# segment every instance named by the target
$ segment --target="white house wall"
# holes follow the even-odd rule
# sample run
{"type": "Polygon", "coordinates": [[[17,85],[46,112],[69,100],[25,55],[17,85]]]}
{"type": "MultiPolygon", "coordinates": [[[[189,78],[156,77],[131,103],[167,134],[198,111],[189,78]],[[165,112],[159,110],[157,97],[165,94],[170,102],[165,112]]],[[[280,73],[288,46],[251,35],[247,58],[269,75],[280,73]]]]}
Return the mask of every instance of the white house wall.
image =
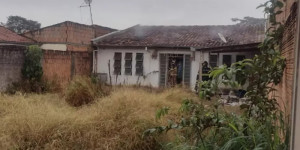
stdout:
{"type": "MultiPolygon", "coordinates": [[[[113,85],[120,85],[118,84],[126,85],[130,85],[139,84],[145,86],[159,87],[159,60],[160,54],[190,54],[192,57],[194,53],[194,59],[191,59],[190,89],[194,89],[196,82],[197,76],[199,69],[199,64],[205,61],[209,62],[209,52],[202,52],[202,58],[201,56],[201,52],[197,51],[193,52],[189,50],[157,50],[157,58],[152,58],[153,49],[148,49],[147,51],[144,49],[137,49],[115,48],[109,48],[107,49],[98,49],[96,54],[97,58],[96,59],[95,68],[94,68],[97,73],[103,74],[107,74],[107,78],[106,82],[109,84],[110,83],[109,74],[108,62],[110,61],[110,68],[111,80],[113,85]],[[144,53],[144,70],[143,68],[145,78],[141,76],[137,76],[135,72],[136,70],[135,66],[136,64],[136,53],[144,53]],[[114,75],[114,54],[117,52],[122,53],[121,75],[114,75]],[[132,75],[125,75],[125,53],[132,53],[132,75]],[[201,57],[203,60],[201,61],[201,57]]],[[[232,55],[232,62],[235,62],[236,55],[244,55],[248,58],[252,58],[255,54],[244,52],[235,52],[233,53],[219,53],[219,58],[218,65],[222,65],[223,55],[232,55]]]]}
{"type": "MultiPolygon", "coordinates": [[[[157,53],[157,58],[152,58],[152,54],[153,50],[151,49],[147,50],[143,49],[115,49],[109,48],[111,49],[98,49],[95,70],[98,73],[102,73],[107,74],[107,78],[106,82],[109,84],[110,83],[109,74],[108,62],[110,61],[110,72],[113,85],[117,85],[121,84],[124,85],[128,85],[139,84],[145,86],[159,87],[159,54],[187,54],[192,55],[192,52],[188,50],[159,50],[157,53]],[[140,76],[135,75],[136,53],[144,53],[144,74],[145,78],[140,76]],[[117,52],[122,53],[122,60],[121,75],[114,75],[114,54],[117,52]],[[125,75],[125,53],[133,53],[132,60],[132,75],[125,75]]],[[[196,78],[199,68],[200,56],[199,52],[196,52],[195,61],[191,60],[191,76],[190,81],[191,85],[191,89],[195,88],[196,78]]]]}

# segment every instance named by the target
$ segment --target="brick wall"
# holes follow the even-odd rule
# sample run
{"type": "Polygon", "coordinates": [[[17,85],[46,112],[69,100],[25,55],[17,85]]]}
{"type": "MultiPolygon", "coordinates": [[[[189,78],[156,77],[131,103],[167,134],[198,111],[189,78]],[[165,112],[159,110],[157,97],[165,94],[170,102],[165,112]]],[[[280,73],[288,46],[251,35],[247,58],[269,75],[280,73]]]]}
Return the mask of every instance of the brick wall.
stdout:
{"type": "Polygon", "coordinates": [[[63,85],[67,83],[71,80],[71,56],[70,52],[52,51],[44,51],[43,54],[42,67],[43,65],[43,77],[48,80],[58,82],[56,83],[60,83],[63,85]]]}
{"type": "Polygon", "coordinates": [[[281,14],[277,15],[277,20],[283,23],[285,23],[288,18],[290,15],[293,4],[297,1],[295,0],[279,0],[282,1],[284,3],[284,7],[282,9],[283,12],[281,14]]]}
{"type": "Polygon", "coordinates": [[[68,46],[67,50],[70,51],[86,51],[90,49],[91,39],[95,38],[96,37],[104,35],[116,30],[112,29],[95,25],[93,26],[86,25],[67,21],[67,22],[60,23],[58,24],[43,28],[42,29],[26,33],[23,35],[29,38],[33,39],[40,43],[63,43],[68,44],[68,46]]]}
{"type": "MultiPolygon", "coordinates": [[[[43,67],[43,78],[50,81],[54,81],[59,84],[63,87],[72,79],[72,77],[77,75],[82,76],[89,76],[92,71],[92,53],[88,52],[73,52],[69,51],[65,52],[61,51],[52,51],[43,51],[42,65],[43,67]]],[[[27,48],[23,46],[11,46],[13,45],[6,46],[0,45],[0,91],[4,91],[8,85],[14,82],[21,80],[22,76],[21,71],[23,66],[24,60],[24,52],[27,48]]]]}
{"type": "Polygon", "coordinates": [[[26,48],[27,47],[21,46],[11,46],[13,45],[6,46],[0,45],[0,91],[4,91],[9,84],[16,81],[20,80],[22,76],[21,72],[22,66],[23,68],[24,56],[24,52],[26,48]]]}
{"type": "Polygon", "coordinates": [[[72,52],[72,57],[74,68],[71,73],[72,73],[72,76],[76,75],[83,76],[90,75],[92,71],[92,53],[84,52],[72,52]]]}
{"type": "Polygon", "coordinates": [[[87,76],[91,74],[92,68],[92,53],[86,52],[74,52],[66,51],[68,52],[58,51],[52,51],[48,50],[50,51],[45,51],[44,50],[42,63],[43,65],[44,78],[50,81],[54,81],[60,84],[64,87],[72,78],[74,76],[78,75],[82,75],[87,76]]]}
{"type": "Polygon", "coordinates": [[[295,4],[293,0],[287,0],[285,6],[282,14],[278,17],[279,21],[283,22],[285,26],[284,31],[281,48],[282,50],[282,56],[286,58],[286,68],[283,75],[282,82],[276,87],[277,91],[275,94],[276,95],[281,108],[287,111],[287,113],[291,113],[291,108],[293,93],[294,65],[295,47],[296,33],[297,11],[297,7],[296,2],[295,4]]]}

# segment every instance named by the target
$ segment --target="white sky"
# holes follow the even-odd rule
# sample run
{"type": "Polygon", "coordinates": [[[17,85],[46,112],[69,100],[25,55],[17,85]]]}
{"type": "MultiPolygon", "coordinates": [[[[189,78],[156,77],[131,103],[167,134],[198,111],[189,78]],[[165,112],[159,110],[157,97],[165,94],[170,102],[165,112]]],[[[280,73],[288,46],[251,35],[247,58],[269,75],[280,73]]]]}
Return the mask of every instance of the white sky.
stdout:
{"type": "MultiPolygon", "coordinates": [[[[242,18],[246,16],[257,17],[264,17],[262,10],[255,7],[267,0],[93,0],[92,5],[94,24],[101,25],[118,29],[123,29],[137,24],[148,25],[211,25],[232,24],[231,18],[242,18]]],[[[83,0],[0,0],[0,22],[6,22],[8,16],[13,15],[17,15],[40,22],[43,27],[62,22],[67,20],[85,24],[91,24],[89,16],[89,10],[87,7],[83,8],[79,8],[80,5],[84,4],[83,0]]]]}

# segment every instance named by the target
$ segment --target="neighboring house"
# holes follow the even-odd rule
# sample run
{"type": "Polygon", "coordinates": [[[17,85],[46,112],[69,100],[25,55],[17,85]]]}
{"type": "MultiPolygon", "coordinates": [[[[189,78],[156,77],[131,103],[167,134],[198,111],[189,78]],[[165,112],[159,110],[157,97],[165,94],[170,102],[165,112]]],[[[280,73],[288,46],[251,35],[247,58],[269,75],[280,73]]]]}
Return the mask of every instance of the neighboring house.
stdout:
{"type": "Polygon", "coordinates": [[[13,82],[20,80],[22,76],[21,74],[21,70],[23,65],[24,57],[24,51],[26,50],[26,46],[34,43],[34,41],[19,35],[12,31],[2,26],[0,26],[0,91],[1,91],[5,90],[8,85],[13,82]]]}
{"type": "Polygon", "coordinates": [[[47,50],[70,51],[86,51],[91,50],[91,39],[95,38],[96,37],[104,35],[117,30],[109,28],[108,27],[104,27],[97,25],[86,25],[68,21],[64,22],[60,23],[39,29],[40,30],[30,31],[23,34],[23,35],[38,42],[41,46],[42,49],[47,50]]]}
{"type": "Polygon", "coordinates": [[[26,45],[34,43],[34,41],[28,38],[21,36],[14,32],[8,29],[3,26],[0,26],[0,44],[3,45],[26,45]]]}
{"type": "Polygon", "coordinates": [[[94,54],[93,72],[99,74],[100,78],[106,82],[113,85],[120,84],[139,84],[147,86],[159,87],[172,86],[175,84],[184,84],[188,86],[192,89],[195,87],[197,75],[201,64],[205,61],[209,62],[210,66],[213,67],[223,64],[229,65],[239,60],[253,57],[258,51],[257,45],[264,39],[265,26],[263,24],[259,25],[238,25],[216,26],[142,26],[138,25],[121,31],[117,31],[94,39],[93,43],[95,47],[94,54]]]}

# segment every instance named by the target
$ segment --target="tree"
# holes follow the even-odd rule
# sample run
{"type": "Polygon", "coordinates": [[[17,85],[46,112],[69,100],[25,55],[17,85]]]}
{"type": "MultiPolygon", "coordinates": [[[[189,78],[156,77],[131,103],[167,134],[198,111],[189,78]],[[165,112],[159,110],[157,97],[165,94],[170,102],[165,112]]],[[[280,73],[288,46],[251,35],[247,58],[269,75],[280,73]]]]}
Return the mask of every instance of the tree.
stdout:
{"type": "Polygon", "coordinates": [[[23,78],[26,80],[28,80],[31,82],[40,82],[43,74],[42,64],[41,63],[42,55],[43,55],[42,51],[38,45],[32,45],[30,46],[29,47],[27,51],[26,49],[25,56],[24,65],[22,71],[23,78]]]}
{"type": "Polygon", "coordinates": [[[41,25],[39,22],[31,20],[29,20],[25,18],[18,16],[9,16],[6,23],[5,22],[4,26],[13,31],[14,31],[19,34],[23,33],[27,31],[35,30],[40,29],[41,25]]]}
{"type": "Polygon", "coordinates": [[[249,24],[254,25],[259,25],[264,24],[266,23],[266,19],[262,18],[246,17],[242,18],[244,19],[234,18],[230,19],[234,22],[237,22],[237,24],[244,25],[251,25],[249,24]]]}

